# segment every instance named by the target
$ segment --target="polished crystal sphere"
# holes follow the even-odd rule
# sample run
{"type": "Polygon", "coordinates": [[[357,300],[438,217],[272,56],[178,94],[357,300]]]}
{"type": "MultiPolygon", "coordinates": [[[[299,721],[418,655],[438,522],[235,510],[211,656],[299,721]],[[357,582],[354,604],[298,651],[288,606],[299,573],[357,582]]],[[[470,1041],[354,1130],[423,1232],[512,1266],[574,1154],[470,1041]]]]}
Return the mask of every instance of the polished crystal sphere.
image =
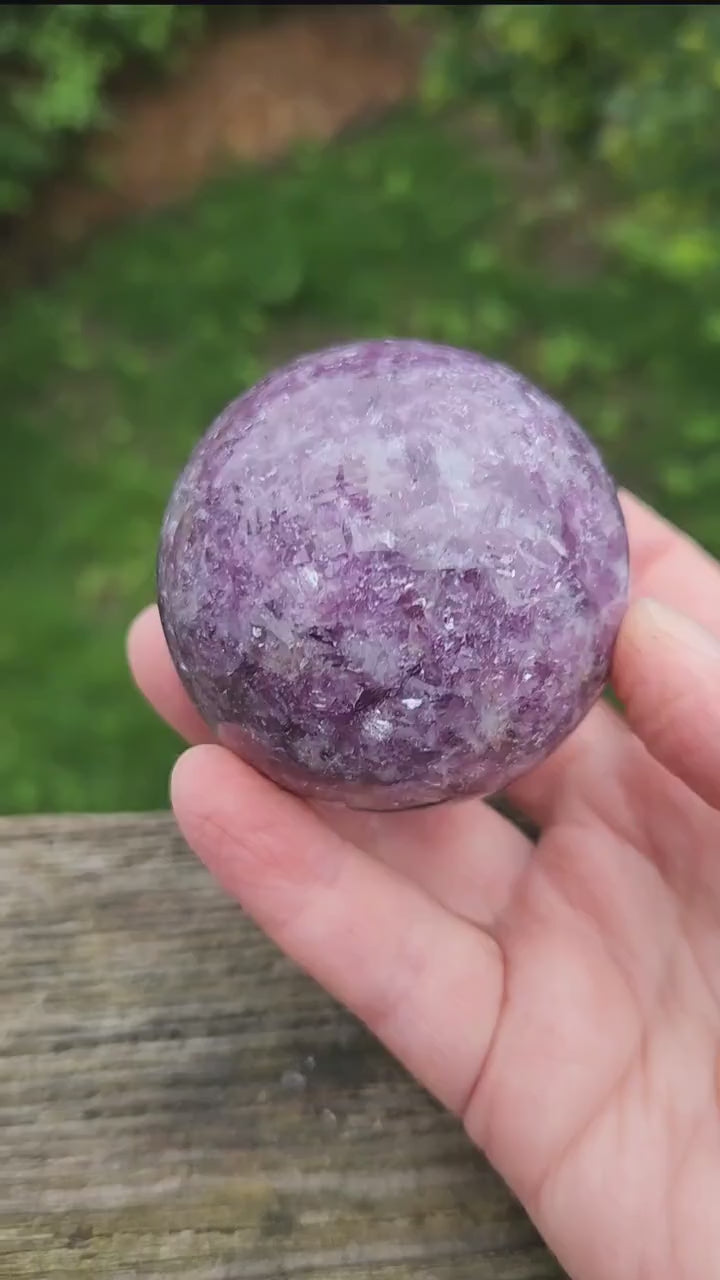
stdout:
{"type": "Polygon", "coordinates": [[[364,341],[308,355],[273,373],[228,406],[196,447],[171,496],[162,531],[158,565],[159,607],[172,658],[190,696],[220,740],[281,785],[300,794],[376,809],[412,807],[463,795],[494,793],[544,759],[583,718],[603,688],[627,594],[627,540],[615,487],[592,443],[564,409],[512,369],[474,353],[417,341],[364,341]]]}

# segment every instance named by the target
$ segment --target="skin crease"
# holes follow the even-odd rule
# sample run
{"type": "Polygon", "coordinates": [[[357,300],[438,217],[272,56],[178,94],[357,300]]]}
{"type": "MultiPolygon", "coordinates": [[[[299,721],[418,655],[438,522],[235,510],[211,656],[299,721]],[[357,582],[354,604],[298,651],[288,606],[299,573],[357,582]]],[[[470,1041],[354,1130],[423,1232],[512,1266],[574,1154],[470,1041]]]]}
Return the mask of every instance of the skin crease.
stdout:
{"type": "Polygon", "coordinates": [[[543,829],[537,848],[480,800],[415,812],[371,814],[306,803],[279,790],[210,740],[174,674],[154,606],[140,615],[131,631],[128,650],[136,682],[155,708],[192,744],[173,773],[172,797],[179,828],[212,873],[288,954],[356,1013],[439,1099],[456,1113],[525,1206],[573,1280],[711,1280],[720,1270],[720,642],[720,565],[630,495],[622,495],[631,544],[631,603],[616,645],[613,682],[626,716],[600,703],[551,759],[512,787],[509,797],[543,829]]]}

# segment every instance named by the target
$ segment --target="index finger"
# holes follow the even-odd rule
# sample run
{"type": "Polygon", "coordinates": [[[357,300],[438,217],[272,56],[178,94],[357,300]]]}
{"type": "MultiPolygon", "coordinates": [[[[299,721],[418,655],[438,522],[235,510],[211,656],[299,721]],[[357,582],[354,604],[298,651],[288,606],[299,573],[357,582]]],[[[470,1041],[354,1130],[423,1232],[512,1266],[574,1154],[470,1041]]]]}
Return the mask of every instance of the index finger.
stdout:
{"type": "Polygon", "coordinates": [[[720,564],[688,535],[680,530],[631,493],[622,491],[620,499],[627,527],[630,547],[630,585],[632,599],[652,597],[686,615],[720,636],[720,564]]]}
{"type": "MultiPolygon", "coordinates": [[[[685,615],[720,637],[720,565],[694,541],[629,492],[623,491],[619,496],[627,527],[630,551],[630,593],[633,600],[651,597],[685,615]]],[[[565,797],[587,795],[595,780],[609,770],[618,759],[624,735],[622,721],[610,706],[603,702],[591,709],[588,716],[548,760],[513,784],[508,791],[509,798],[540,827],[550,822],[565,797]]]]}

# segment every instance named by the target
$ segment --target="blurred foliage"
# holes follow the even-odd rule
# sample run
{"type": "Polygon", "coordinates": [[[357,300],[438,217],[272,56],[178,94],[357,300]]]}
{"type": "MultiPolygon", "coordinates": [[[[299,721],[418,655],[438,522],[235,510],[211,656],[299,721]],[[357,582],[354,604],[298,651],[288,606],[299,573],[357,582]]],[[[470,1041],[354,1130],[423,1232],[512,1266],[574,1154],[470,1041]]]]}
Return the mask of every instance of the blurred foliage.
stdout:
{"type": "Polygon", "coordinates": [[[23,292],[6,310],[0,365],[4,417],[0,473],[9,479],[4,500],[4,622],[0,628],[0,797],[8,811],[137,808],[165,805],[165,779],[176,745],[131,689],[123,659],[123,632],[133,612],[153,596],[155,546],[162,510],[177,472],[199,434],[223,404],[267,368],[300,351],[358,335],[419,335],[480,349],[510,361],[560,396],[602,444],[617,474],[720,553],[720,330],[708,331],[695,286],[620,248],[609,248],[601,264],[568,256],[573,223],[548,221],[546,202],[520,198],[514,181],[454,128],[412,112],[368,135],[323,149],[302,148],[280,168],[237,171],[203,189],[189,204],[107,233],[47,288],[23,292]]]}
{"type": "MultiPolygon", "coordinates": [[[[435,106],[474,98],[492,106],[521,142],[534,149],[543,142],[565,159],[565,178],[581,191],[590,182],[595,198],[614,204],[613,215],[603,219],[602,236],[630,257],[670,276],[704,285],[708,272],[720,277],[720,5],[489,4],[485,5],[411,6],[413,17],[428,17],[440,23],[440,38],[434,42],[426,76],[425,99],[435,106]]],[[[716,329],[720,318],[714,309],[708,313],[708,324],[716,329]]]]}
{"type": "Polygon", "coordinates": [[[109,79],[131,61],[163,66],[182,41],[198,30],[203,20],[203,5],[101,4],[29,4],[0,4],[0,214],[15,214],[25,208],[39,182],[57,169],[67,155],[70,140],[107,121],[105,91],[109,79]]]}
{"type": "MultiPolygon", "coordinates": [[[[201,431],[222,406],[269,367],[302,350],[357,336],[418,335],[482,350],[516,365],[566,403],[601,445],[615,474],[720,555],[720,168],[719,164],[720,6],[513,5],[402,6],[409,16],[431,17],[440,33],[428,66],[427,101],[436,108],[459,104],[460,111],[412,109],[369,134],[321,148],[301,147],[282,167],[237,170],[203,188],[189,203],[104,234],[48,285],[20,292],[5,308],[1,348],[4,606],[0,634],[0,802],[7,811],[144,808],[165,804],[165,777],[177,744],[134,694],[124,668],[123,635],[132,613],[154,594],[154,555],[161,514],[175,476],[201,431]],[[509,125],[530,154],[522,160],[498,123],[509,125]]],[[[101,117],[104,86],[122,60],[117,50],[163,56],[187,30],[180,6],[10,6],[0,6],[0,209],[16,206],[65,153],[63,139],[101,117]]]]}

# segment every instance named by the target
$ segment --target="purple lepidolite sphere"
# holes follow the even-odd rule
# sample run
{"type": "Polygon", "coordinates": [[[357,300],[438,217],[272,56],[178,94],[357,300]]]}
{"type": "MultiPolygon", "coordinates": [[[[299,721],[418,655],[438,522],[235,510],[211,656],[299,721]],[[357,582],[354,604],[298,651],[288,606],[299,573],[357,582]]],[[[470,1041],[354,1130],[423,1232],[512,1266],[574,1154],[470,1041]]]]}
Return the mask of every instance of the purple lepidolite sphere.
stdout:
{"type": "Polygon", "coordinates": [[[627,541],[615,488],[593,445],[563,409],[513,370],[473,353],[417,341],[387,340],[352,344],[309,355],[272,374],[227,407],[202,439],[177,483],[165,515],[157,568],[161,616],[173,660],[189,694],[220,740],[277,782],[300,794],[376,809],[404,808],[499,789],[543,759],[580,721],[603,688],[627,592],[627,541]]]}

